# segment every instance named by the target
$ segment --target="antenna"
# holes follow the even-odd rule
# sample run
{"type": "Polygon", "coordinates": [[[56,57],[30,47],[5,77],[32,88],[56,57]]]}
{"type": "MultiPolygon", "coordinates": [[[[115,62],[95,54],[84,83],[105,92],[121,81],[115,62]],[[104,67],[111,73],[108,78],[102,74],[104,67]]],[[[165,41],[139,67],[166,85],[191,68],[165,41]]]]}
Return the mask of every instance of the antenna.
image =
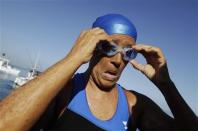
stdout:
{"type": "Polygon", "coordinates": [[[38,53],[37,54],[37,55],[34,65],[33,70],[36,70],[37,68],[38,62],[40,58],[40,49],[38,53]]]}
{"type": "Polygon", "coordinates": [[[31,69],[29,71],[30,75],[29,73],[29,76],[32,77],[38,74],[39,70],[38,72],[38,67],[40,56],[40,48],[36,56],[35,60],[34,62],[27,47],[26,48],[26,49],[28,53],[27,53],[31,63],[31,69]]]}
{"type": "Polygon", "coordinates": [[[33,61],[29,51],[27,47],[26,48],[28,56],[29,60],[30,58],[31,68],[33,68],[33,61]]]}
{"type": "MultiPolygon", "coordinates": [[[[2,50],[2,43],[0,41],[0,54],[2,50]]],[[[0,35],[1,36],[2,36],[1,32],[0,35]]]]}

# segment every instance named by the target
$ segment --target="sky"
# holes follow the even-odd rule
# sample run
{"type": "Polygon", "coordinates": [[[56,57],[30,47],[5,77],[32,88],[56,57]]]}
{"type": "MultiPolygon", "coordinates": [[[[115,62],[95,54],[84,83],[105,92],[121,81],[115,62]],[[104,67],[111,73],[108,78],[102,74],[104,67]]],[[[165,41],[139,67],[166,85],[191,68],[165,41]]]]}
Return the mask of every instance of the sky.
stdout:
{"type": "MultiPolygon", "coordinates": [[[[138,33],[137,44],[146,44],[160,47],[165,55],[167,60],[170,75],[180,93],[196,114],[198,115],[198,12],[198,0],[123,0],[55,0],[0,0],[0,54],[6,53],[7,57],[11,60],[11,64],[25,68],[31,68],[38,57],[38,70],[43,71],[58,61],[66,56],[74,44],[81,31],[90,28],[97,17],[110,13],[119,13],[129,18],[136,26],[138,33]]],[[[142,74],[134,69],[131,65],[127,65],[118,83],[129,89],[142,93],[154,100],[163,110],[169,114],[171,114],[169,109],[163,96],[157,88],[142,74]]],[[[139,54],[136,59],[142,63],[145,63],[145,59],[139,54]]],[[[84,72],[87,67],[87,63],[78,69],[78,72],[84,72]]]]}

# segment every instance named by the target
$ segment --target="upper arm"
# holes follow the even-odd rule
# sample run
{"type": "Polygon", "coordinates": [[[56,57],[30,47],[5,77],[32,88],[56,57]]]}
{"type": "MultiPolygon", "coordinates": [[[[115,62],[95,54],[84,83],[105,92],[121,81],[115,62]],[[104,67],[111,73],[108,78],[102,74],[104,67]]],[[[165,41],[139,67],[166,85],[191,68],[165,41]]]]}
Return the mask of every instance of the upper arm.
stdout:
{"type": "Polygon", "coordinates": [[[33,131],[39,131],[41,129],[47,130],[52,128],[52,127],[55,123],[62,111],[63,109],[64,111],[65,106],[66,106],[70,96],[71,96],[72,88],[73,87],[72,80],[70,80],[64,87],[51,102],[48,106],[45,111],[39,119],[34,125],[31,129],[33,131]]]}
{"type": "Polygon", "coordinates": [[[165,131],[174,131],[176,130],[175,127],[174,119],[169,116],[156,104],[149,98],[145,96],[138,93],[133,92],[135,95],[137,100],[135,105],[132,108],[132,121],[131,126],[132,128],[137,127],[141,130],[150,131],[160,131],[158,130],[165,131]]]}

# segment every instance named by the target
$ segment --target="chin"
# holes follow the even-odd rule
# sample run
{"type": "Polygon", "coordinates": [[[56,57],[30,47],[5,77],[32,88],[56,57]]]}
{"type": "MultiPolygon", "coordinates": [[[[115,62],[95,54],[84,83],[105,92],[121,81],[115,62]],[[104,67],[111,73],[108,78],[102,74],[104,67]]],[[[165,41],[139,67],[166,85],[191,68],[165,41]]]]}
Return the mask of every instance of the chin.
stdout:
{"type": "Polygon", "coordinates": [[[112,81],[104,79],[100,79],[99,82],[100,80],[99,84],[100,82],[100,88],[103,90],[109,90],[115,87],[115,86],[117,82],[117,80],[112,81]]]}

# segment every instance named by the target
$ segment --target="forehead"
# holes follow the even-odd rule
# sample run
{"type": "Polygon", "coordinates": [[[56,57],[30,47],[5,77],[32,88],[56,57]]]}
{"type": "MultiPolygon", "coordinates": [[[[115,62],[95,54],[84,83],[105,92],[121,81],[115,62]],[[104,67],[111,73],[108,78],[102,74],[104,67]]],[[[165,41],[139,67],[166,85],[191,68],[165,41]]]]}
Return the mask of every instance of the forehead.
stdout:
{"type": "Polygon", "coordinates": [[[114,34],[109,37],[112,39],[113,43],[114,42],[120,46],[125,47],[133,47],[131,46],[135,45],[135,40],[131,37],[127,35],[118,34],[114,34]]]}

